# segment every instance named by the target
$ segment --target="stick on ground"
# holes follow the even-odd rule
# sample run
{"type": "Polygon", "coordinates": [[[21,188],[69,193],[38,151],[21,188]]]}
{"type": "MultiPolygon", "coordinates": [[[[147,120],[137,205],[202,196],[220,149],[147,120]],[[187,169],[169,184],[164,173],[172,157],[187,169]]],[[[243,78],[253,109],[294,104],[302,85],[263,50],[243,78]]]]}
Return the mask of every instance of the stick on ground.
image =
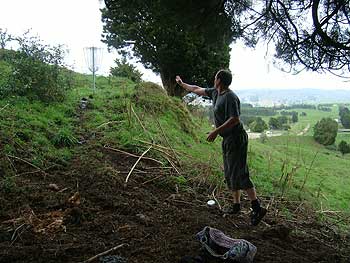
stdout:
{"type": "Polygon", "coordinates": [[[82,262],[85,263],[91,262],[96,259],[109,253],[120,248],[124,246],[126,244],[121,244],[108,250],[94,256],[85,261],[82,262]]]}

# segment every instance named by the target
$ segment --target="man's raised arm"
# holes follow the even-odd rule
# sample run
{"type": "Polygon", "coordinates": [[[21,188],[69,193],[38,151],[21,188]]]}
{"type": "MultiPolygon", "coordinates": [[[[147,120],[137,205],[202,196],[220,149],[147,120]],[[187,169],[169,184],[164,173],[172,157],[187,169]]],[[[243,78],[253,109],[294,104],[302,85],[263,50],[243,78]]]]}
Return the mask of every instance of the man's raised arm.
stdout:
{"type": "Polygon", "coordinates": [[[200,96],[207,96],[205,89],[195,85],[191,85],[183,82],[180,76],[176,76],[176,81],[181,87],[190,92],[192,92],[200,96]]]}

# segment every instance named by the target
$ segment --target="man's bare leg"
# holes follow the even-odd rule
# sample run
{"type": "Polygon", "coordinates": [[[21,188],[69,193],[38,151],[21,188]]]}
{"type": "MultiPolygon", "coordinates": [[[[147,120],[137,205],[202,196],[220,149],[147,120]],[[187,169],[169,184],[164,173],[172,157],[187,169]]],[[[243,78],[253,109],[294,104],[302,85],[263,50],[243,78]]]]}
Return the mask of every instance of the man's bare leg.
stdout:
{"type": "Polygon", "coordinates": [[[231,204],[223,208],[223,212],[226,214],[237,214],[239,213],[241,209],[240,202],[241,191],[239,190],[234,190],[236,191],[232,191],[233,201],[231,204]]]}
{"type": "Polygon", "coordinates": [[[240,203],[240,201],[241,191],[239,190],[235,190],[237,191],[233,191],[233,198],[234,204],[239,203],[240,203]]]}
{"type": "Polygon", "coordinates": [[[257,199],[257,197],[255,188],[249,188],[251,189],[247,189],[246,192],[250,201],[258,200],[257,199]]]}

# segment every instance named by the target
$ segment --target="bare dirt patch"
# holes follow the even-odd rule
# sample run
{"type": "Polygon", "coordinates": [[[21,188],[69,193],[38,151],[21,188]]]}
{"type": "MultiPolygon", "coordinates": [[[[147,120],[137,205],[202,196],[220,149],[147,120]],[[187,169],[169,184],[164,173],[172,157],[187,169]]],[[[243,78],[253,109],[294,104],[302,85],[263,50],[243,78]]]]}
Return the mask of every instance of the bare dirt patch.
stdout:
{"type": "MultiPolygon", "coordinates": [[[[101,157],[95,148],[87,145],[81,147],[71,165],[64,169],[48,171],[49,176],[38,173],[17,178],[17,191],[1,194],[0,233],[0,262],[81,262],[95,255],[121,244],[126,244],[110,254],[122,257],[130,262],[178,262],[183,255],[197,255],[200,248],[199,242],[195,240],[195,234],[207,225],[217,228],[234,238],[245,238],[257,246],[258,252],[254,262],[346,262],[350,255],[346,249],[349,238],[317,223],[312,216],[303,214],[296,220],[287,220],[280,216],[275,216],[275,211],[271,210],[259,226],[253,228],[249,224],[249,203],[244,201],[244,212],[238,216],[223,217],[218,209],[210,209],[205,205],[208,198],[208,192],[205,186],[198,188],[194,186],[176,188],[165,169],[150,168],[156,165],[150,161],[141,161],[136,172],[130,178],[128,185],[124,186],[125,178],[136,159],[122,154],[104,150],[101,157]],[[59,189],[48,186],[55,183],[59,189]]],[[[270,201],[266,198],[265,205],[270,201]]]]}

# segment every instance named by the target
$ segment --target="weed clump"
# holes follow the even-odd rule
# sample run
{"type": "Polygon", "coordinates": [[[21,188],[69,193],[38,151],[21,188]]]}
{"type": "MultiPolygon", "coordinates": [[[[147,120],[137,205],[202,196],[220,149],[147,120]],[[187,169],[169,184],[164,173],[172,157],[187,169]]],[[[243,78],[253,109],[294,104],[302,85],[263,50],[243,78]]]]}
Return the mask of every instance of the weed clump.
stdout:
{"type": "Polygon", "coordinates": [[[71,131],[67,129],[63,128],[64,129],[61,129],[53,136],[52,141],[53,145],[54,145],[57,147],[70,147],[75,145],[78,141],[73,135],[71,131]]]}

